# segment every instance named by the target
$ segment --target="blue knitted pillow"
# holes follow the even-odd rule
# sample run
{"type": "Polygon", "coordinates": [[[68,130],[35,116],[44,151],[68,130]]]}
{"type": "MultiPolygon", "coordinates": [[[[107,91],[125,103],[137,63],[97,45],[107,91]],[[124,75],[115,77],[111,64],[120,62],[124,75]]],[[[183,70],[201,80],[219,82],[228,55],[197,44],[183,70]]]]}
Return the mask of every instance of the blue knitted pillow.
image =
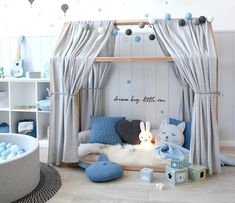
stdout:
{"type": "Polygon", "coordinates": [[[190,149],[190,145],[191,133],[191,121],[181,121],[176,119],[170,118],[169,119],[169,124],[177,125],[181,123],[181,122],[185,122],[184,138],[185,138],[184,142],[183,147],[187,149],[190,149]]]}
{"type": "Polygon", "coordinates": [[[126,117],[110,117],[96,116],[92,116],[91,119],[91,129],[89,137],[89,143],[98,143],[115,145],[116,144],[122,144],[122,142],[116,131],[116,127],[118,122],[126,117]]]}
{"type": "Polygon", "coordinates": [[[91,181],[97,182],[101,182],[110,181],[118,178],[122,176],[123,172],[123,168],[118,164],[114,162],[104,161],[100,161],[93,163],[86,168],[85,171],[86,174],[91,181]]]}

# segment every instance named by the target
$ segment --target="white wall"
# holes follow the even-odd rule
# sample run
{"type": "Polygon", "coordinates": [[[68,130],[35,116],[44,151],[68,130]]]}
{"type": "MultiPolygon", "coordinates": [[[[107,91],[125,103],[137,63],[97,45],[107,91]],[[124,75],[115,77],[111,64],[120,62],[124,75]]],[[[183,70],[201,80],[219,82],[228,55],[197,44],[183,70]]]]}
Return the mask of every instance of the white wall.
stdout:
{"type": "Polygon", "coordinates": [[[62,25],[64,21],[74,20],[76,21],[80,20],[115,19],[141,19],[146,18],[145,14],[158,18],[163,18],[165,13],[171,13],[173,18],[183,18],[187,12],[191,12],[195,18],[201,15],[210,16],[214,16],[215,20],[213,24],[216,30],[235,30],[235,1],[231,0],[225,0],[221,1],[217,0],[150,0],[93,0],[35,0],[31,7],[28,0],[0,0],[0,23],[1,27],[0,32],[0,36],[15,36],[21,34],[29,36],[35,35],[39,36],[44,35],[57,35],[60,31],[62,25]],[[61,9],[62,3],[67,3],[69,7],[65,17],[61,9]]]}

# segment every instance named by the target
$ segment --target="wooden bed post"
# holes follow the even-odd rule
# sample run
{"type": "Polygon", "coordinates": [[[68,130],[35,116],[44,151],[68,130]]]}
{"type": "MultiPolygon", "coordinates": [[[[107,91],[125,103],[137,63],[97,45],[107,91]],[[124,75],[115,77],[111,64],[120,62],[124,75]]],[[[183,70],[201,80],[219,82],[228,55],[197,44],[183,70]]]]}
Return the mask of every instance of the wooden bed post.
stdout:
{"type": "Polygon", "coordinates": [[[219,84],[218,85],[219,77],[219,70],[218,55],[218,51],[216,46],[214,33],[212,28],[212,24],[210,22],[209,24],[209,28],[211,32],[213,40],[213,42],[215,47],[216,57],[216,94],[217,92],[216,101],[216,113],[217,123],[218,121],[218,103],[219,101],[218,102],[219,94],[219,86],[218,88],[219,84]]]}

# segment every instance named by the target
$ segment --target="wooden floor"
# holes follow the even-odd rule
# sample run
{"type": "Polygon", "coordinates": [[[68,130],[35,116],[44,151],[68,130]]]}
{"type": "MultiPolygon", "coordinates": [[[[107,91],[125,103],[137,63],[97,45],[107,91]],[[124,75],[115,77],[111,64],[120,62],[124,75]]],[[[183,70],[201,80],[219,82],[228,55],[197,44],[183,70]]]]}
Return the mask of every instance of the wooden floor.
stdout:
{"type": "MultiPolygon", "coordinates": [[[[206,203],[235,203],[235,167],[223,167],[222,174],[214,176],[208,177],[204,181],[196,183],[197,182],[190,182],[186,184],[179,185],[175,187],[169,184],[166,185],[166,189],[162,191],[157,191],[154,185],[158,182],[165,182],[163,173],[154,173],[154,181],[149,184],[138,179],[138,172],[125,171],[124,176],[117,180],[104,183],[94,183],[89,181],[82,169],[76,168],[56,167],[62,178],[62,186],[58,193],[53,198],[48,201],[50,203],[70,203],[83,202],[87,203],[91,202],[98,203],[116,203],[152,202],[171,203],[169,202],[180,203],[197,203],[201,202],[206,203]]],[[[47,162],[47,148],[40,148],[40,161],[47,162]]],[[[222,151],[223,153],[235,158],[235,149],[227,149],[222,151]]]]}

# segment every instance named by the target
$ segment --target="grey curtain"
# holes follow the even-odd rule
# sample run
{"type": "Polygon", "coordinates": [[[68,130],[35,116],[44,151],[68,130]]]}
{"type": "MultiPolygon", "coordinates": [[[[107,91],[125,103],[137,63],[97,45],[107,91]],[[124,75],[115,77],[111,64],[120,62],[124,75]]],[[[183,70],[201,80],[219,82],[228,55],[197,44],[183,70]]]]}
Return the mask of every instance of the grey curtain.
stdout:
{"type": "Polygon", "coordinates": [[[93,22],[89,21],[90,22],[71,22],[65,24],[55,50],[51,63],[52,68],[51,71],[52,76],[51,103],[49,146],[48,162],[54,164],[59,164],[62,162],[78,162],[78,148],[77,150],[78,142],[79,116],[79,111],[77,103],[77,95],[83,84],[87,79],[95,59],[109,40],[114,26],[114,21],[97,21],[93,22]],[[104,29],[104,33],[98,33],[98,29],[101,25],[104,29]]]}
{"type": "Polygon", "coordinates": [[[103,115],[104,111],[103,91],[103,87],[108,76],[109,70],[111,64],[109,63],[105,63],[101,62],[103,63],[94,63],[92,67],[92,70],[90,71],[88,79],[81,89],[80,92],[80,103],[81,109],[80,113],[81,117],[82,118],[80,122],[81,124],[81,131],[90,129],[90,116],[93,115],[103,115]]]}
{"type": "MultiPolygon", "coordinates": [[[[92,66],[86,81],[84,81],[83,85],[80,92],[80,108],[81,106],[80,114],[81,118],[80,123],[81,127],[81,131],[90,129],[90,116],[93,115],[103,115],[104,111],[103,90],[103,88],[107,79],[111,65],[111,63],[104,62],[100,63],[99,62],[95,62],[92,66]]],[[[106,44],[100,52],[98,56],[107,56],[105,57],[111,56],[109,57],[114,56],[114,52],[115,38],[112,34],[106,44]]]]}
{"type": "Polygon", "coordinates": [[[196,164],[202,164],[208,168],[210,174],[222,172],[221,171],[219,156],[219,144],[218,127],[216,117],[216,60],[217,58],[212,33],[212,29],[209,23],[198,25],[194,25],[191,21],[187,21],[187,25],[182,27],[178,25],[178,20],[165,21],[163,20],[159,20],[154,24],[154,28],[157,34],[169,53],[173,58],[177,68],[184,79],[193,90],[195,94],[192,115],[191,139],[190,148],[190,161],[196,164]]]}
{"type": "MultiPolygon", "coordinates": [[[[180,73],[175,63],[170,62],[170,65],[175,76],[179,83],[180,83],[181,87],[179,94],[179,98],[177,112],[177,118],[181,120],[190,121],[191,119],[192,110],[193,104],[194,93],[193,91],[186,82],[185,80],[180,73]]],[[[165,46],[158,35],[157,33],[156,36],[156,37],[159,44],[165,56],[170,56],[170,55],[165,46]]]]}

